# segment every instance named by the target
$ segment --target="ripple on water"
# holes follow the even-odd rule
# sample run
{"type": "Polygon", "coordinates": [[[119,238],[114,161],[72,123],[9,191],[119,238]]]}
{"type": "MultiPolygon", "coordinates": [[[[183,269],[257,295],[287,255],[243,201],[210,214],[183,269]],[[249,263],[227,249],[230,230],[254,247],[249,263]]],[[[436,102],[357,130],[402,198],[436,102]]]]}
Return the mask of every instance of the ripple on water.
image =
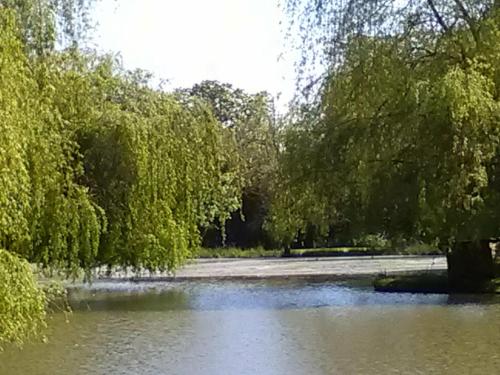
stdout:
{"type": "Polygon", "coordinates": [[[366,285],[352,285],[348,282],[340,283],[282,282],[233,282],[226,281],[222,282],[185,282],[165,283],[101,282],[71,291],[71,300],[76,310],[83,302],[87,311],[90,306],[93,310],[106,309],[142,309],[177,310],[181,309],[196,310],[274,309],[293,309],[335,306],[356,306],[441,305],[489,303],[499,303],[499,296],[389,293],[378,293],[373,291],[371,287],[366,285]]]}
{"type": "Polygon", "coordinates": [[[62,315],[52,315],[49,327],[49,343],[27,345],[23,351],[8,348],[0,357],[0,374],[33,374],[37,375],[144,374],[336,374],[500,374],[500,301],[498,297],[394,294],[375,293],[366,284],[286,282],[215,282],[210,283],[99,283],[70,292],[75,310],[68,325],[62,315]]]}

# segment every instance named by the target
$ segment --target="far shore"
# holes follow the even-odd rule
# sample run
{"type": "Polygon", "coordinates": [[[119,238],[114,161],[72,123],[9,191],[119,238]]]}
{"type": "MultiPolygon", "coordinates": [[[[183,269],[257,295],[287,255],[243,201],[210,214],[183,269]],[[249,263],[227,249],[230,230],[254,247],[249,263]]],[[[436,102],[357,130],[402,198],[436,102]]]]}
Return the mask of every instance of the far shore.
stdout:
{"type": "Polygon", "coordinates": [[[444,272],[447,268],[445,256],[355,256],[349,257],[287,258],[265,258],[243,259],[228,258],[206,259],[195,259],[174,273],[141,271],[137,272],[130,269],[116,268],[110,273],[104,268],[94,270],[94,282],[98,283],[104,281],[156,282],[185,281],[245,280],[284,279],[335,280],[370,277],[381,275],[400,275],[421,272],[444,272]]]}

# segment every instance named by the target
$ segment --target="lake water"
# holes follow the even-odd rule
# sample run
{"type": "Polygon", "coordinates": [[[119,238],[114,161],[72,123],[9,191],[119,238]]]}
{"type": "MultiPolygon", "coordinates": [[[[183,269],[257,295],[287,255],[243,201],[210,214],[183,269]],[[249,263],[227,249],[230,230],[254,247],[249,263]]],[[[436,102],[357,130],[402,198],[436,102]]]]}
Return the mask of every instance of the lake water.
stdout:
{"type": "Polygon", "coordinates": [[[364,284],[287,282],[237,282],[149,284],[94,284],[95,290],[85,289],[72,292],[71,298],[74,311],[67,322],[63,313],[50,316],[47,344],[37,343],[26,345],[23,350],[8,348],[0,356],[0,374],[12,375],[33,374],[47,375],[72,374],[378,374],[500,374],[500,296],[467,296],[388,294],[375,293],[364,284]]]}

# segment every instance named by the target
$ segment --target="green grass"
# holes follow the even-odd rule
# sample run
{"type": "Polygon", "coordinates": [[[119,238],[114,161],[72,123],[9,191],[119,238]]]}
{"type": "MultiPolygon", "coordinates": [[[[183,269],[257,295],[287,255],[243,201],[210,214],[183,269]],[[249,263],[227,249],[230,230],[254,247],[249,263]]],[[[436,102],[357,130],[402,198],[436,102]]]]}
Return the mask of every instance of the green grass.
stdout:
{"type": "MultiPolygon", "coordinates": [[[[384,249],[376,249],[365,247],[345,247],[323,248],[301,249],[292,249],[290,254],[294,257],[310,257],[333,256],[355,256],[390,255],[413,255],[436,254],[436,250],[425,246],[412,246],[402,250],[384,249]]],[[[198,251],[197,258],[248,258],[271,257],[280,257],[284,254],[282,249],[277,249],[267,250],[261,247],[245,249],[232,247],[226,248],[202,248],[198,251]]]]}
{"type": "Polygon", "coordinates": [[[282,255],[282,250],[267,250],[261,247],[245,249],[232,247],[226,248],[201,248],[197,253],[198,258],[248,258],[271,257],[278,257],[282,255]]]}
{"type": "Polygon", "coordinates": [[[384,254],[384,250],[375,249],[371,249],[366,247],[337,247],[333,248],[324,248],[302,249],[292,249],[291,251],[292,255],[305,257],[310,256],[345,256],[368,255],[380,255],[384,254]]]}
{"type": "MultiPolygon", "coordinates": [[[[273,249],[269,250],[259,247],[246,249],[231,247],[227,248],[202,248],[198,253],[198,258],[247,258],[270,257],[280,257],[284,254],[282,249],[273,249]]],[[[291,252],[292,256],[300,257],[303,256],[329,256],[352,255],[369,255],[380,253],[366,248],[338,247],[340,248],[325,248],[303,249],[292,249],[291,252]]]]}

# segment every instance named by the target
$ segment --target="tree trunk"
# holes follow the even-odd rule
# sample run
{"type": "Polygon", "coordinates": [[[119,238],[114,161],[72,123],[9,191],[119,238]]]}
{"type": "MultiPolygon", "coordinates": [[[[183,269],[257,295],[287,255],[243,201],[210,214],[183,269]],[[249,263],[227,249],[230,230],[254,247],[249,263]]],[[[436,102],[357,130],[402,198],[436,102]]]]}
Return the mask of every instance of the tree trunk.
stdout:
{"type": "Polygon", "coordinates": [[[283,255],[283,257],[291,257],[291,249],[290,245],[285,245],[283,255]]]}
{"type": "Polygon", "coordinates": [[[489,240],[481,240],[479,241],[464,241],[455,243],[452,249],[447,252],[448,274],[449,283],[452,290],[463,291],[474,291],[475,288],[495,277],[495,265],[493,253],[489,240]]]}

